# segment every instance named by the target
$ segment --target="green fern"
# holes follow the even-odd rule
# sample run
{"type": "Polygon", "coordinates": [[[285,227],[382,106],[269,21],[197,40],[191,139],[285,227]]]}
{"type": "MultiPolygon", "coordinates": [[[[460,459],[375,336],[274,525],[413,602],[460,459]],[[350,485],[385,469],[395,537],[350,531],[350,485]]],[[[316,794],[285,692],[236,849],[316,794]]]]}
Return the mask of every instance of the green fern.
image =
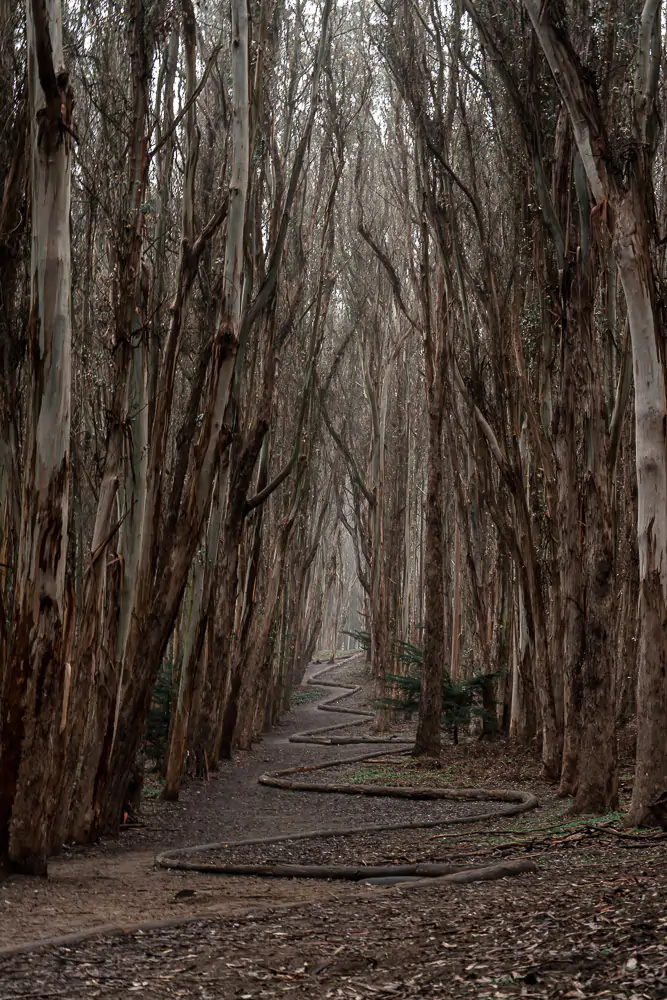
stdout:
{"type": "MultiPolygon", "coordinates": [[[[478,673],[462,680],[452,681],[447,669],[443,666],[442,724],[457,742],[459,728],[469,724],[475,716],[489,722],[493,721],[482,706],[485,690],[503,676],[503,670],[488,674],[478,673]]],[[[394,694],[377,700],[376,707],[389,709],[407,714],[419,711],[421,688],[421,672],[423,664],[422,649],[410,642],[397,640],[393,644],[392,651],[397,661],[408,666],[405,674],[385,673],[384,679],[387,686],[393,688],[394,694]]],[[[370,633],[361,631],[347,632],[366,650],[370,647],[370,633]]]]}

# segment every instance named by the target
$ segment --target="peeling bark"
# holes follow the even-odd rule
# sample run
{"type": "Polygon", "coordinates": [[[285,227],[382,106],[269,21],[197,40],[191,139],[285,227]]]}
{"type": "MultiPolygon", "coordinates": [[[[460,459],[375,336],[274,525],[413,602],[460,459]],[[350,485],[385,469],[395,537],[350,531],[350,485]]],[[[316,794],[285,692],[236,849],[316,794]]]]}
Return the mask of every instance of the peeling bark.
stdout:
{"type": "Polygon", "coordinates": [[[67,616],[65,580],[68,520],[70,405],[71,381],[70,252],[71,125],[72,93],[63,60],[60,0],[31,0],[27,6],[29,108],[31,121],[32,224],[28,415],[25,443],[20,537],[14,613],[8,662],[3,682],[0,745],[0,861],[28,874],[45,874],[67,736],[61,722],[64,687],[67,616]]]}
{"type": "Polygon", "coordinates": [[[624,180],[616,172],[593,81],[584,74],[566,33],[556,28],[534,0],[523,1],[567,107],[577,145],[594,198],[601,209],[609,205],[608,219],[617,266],[626,301],[632,345],[635,392],[635,430],[638,497],[638,539],[640,582],[637,708],[638,734],[635,780],[628,822],[634,824],[656,823],[653,804],[667,788],[667,738],[664,721],[667,708],[666,653],[660,630],[667,620],[667,410],[664,351],[656,309],[655,279],[651,255],[653,196],[651,168],[656,122],[655,92],[661,32],[654,30],[661,7],[659,0],[646,0],[638,30],[634,86],[635,142],[624,180]]]}

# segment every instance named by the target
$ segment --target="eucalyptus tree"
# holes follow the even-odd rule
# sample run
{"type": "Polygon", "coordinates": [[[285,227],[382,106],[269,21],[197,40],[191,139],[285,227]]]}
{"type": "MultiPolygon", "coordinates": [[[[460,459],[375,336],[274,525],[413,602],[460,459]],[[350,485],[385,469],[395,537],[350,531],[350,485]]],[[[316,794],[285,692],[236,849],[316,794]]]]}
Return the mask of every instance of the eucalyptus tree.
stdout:
{"type": "Polygon", "coordinates": [[[20,415],[22,362],[24,358],[29,286],[26,249],[28,229],[26,215],[25,185],[28,160],[26,119],[28,103],[25,81],[25,45],[21,36],[22,7],[5,0],[0,6],[0,96],[4,125],[0,142],[0,188],[2,195],[0,211],[0,663],[4,665],[13,606],[13,573],[20,526],[20,415]]]}
{"type": "Polygon", "coordinates": [[[660,0],[630,5],[623,20],[616,4],[607,12],[607,38],[611,52],[621,50],[627,55],[629,101],[619,122],[619,108],[605,104],[596,82],[571,41],[589,11],[578,2],[553,16],[529,0],[524,5],[562,96],[601,226],[609,232],[626,301],[633,354],[638,505],[638,534],[640,585],[637,709],[638,723],[637,756],[630,823],[650,823],[656,819],[652,808],[667,786],[667,736],[665,732],[667,654],[663,634],[667,596],[667,476],[665,368],[655,290],[662,277],[660,256],[655,253],[661,237],[657,225],[655,182],[660,122],[657,103],[660,80],[662,31],[660,0]],[[620,138],[620,130],[625,127],[631,136],[630,144],[620,138]]]}
{"type": "MultiPolygon", "coordinates": [[[[542,84],[533,48],[515,45],[525,27],[514,6],[506,14],[513,20],[504,28],[494,3],[463,4],[474,25],[456,9],[420,11],[400,5],[384,9],[376,22],[379,45],[409,114],[418,189],[422,191],[427,227],[437,251],[451,332],[446,338],[450,385],[445,410],[446,441],[467,566],[473,616],[475,657],[487,673],[507,668],[514,620],[518,625],[514,707],[523,713],[538,696],[543,762],[565,794],[576,793],[575,808],[607,808],[615,805],[615,652],[616,550],[612,534],[620,516],[616,478],[629,383],[623,351],[614,349],[620,333],[605,238],[590,215],[590,200],[551,87],[537,101],[534,94],[542,84]],[[553,167],[548,168],[545,150],[552,149],[553,167]],[[478,38],[489,61],[479,57],[478,38]],[[608,326],[597,319],[603,309],[608,326]]],[[[533,732],[529,719],[514,719],[513,732],[533,732]]]]}
{"type": "MultiPolygon", "coordinates": [[[[332,3],[326,2],[317,27],[305,101],[299,105],[294,98],[301,65],[305,10],[297,4],[293,17],[293,33],[282,23],[277,8],[270,28],[271,48],[270,78],[284,79],[285,89],[276,91],[276,100],[258,138],[267,156],[253,183],[252,200],[256,213],[252,236],[254,247],[252,275],[258,292],[244,314],[243,337],[262,318],[264,341],[255,358],[262,366],[262,387],[258,406],[253,399],[245,415],[236,397],[234,418],[244,431],[232,443],[229,492],[223,529],[222,576],[217,602],[215,630],[224,654],[215,685],[213,702],[217,707],[201,736],[202,748],[214,763],[220,754],[228,756],[237,724],[243,667],[243,652],[235,641],[235,610],[240,579],[238,542],[247,514],[261,506],[297,467],[311,375],[306,375],[290,456],[256,495],[250,496],[253,474],[274,412],[274,382],[277,362],[287,339],[296,324],[305,291],[303,261],[296,258],[301,269],[282,301],[279,277],[290,256],[291,242],[298,248],[311,243],[317,212],[326,206],[323,189],[318,186],[309,217],[304,196],[308,190],[307,155],[316,125],[322,73],[328,59],[332,3]],[[290,46],[295,48],[288,61],[290,46]],[[262,234],[265,225],[269,239],[262,234]]],[[[265,94],[268,81],[264,81],[259,93],[265,94]]],[[[313,362],[306,361],[307,373],[313,362]]]]}
{"type": "MultiPolygon", "coordinates": [[[[96,19],[85,5],[70,5],[63,36],[80,107],[74,124],[69,76],[63,68],[60,7],[36,2],[29,7],[30,88],[32,153],[33,323],[25,389],[16,378],[3,336],[2,443],[14,448],[14,466],[2,461],[2,546],[10,579],[17,580],[12,628],[3,628],[2,847],[34,870],[45,870],[46,855],[68,838],[84,841],[117,827],[145,729],[154,684],[168,649],[185,648],[169,784],[178,785],[186,747],[197,742],[206,685],[217,695],[213,743],[218,746],[227,697],[228,661],[215,653],[216,582],[233,576],[228,648],[237,605],[245,635],[253,634],[252,679],[262,678],[267,644],[265,625],[275,619],[289,536],[301,506],[298,502],[270,577],[273,607],[257,633],[251,630],[256,578],[263,588],[269,559],[262,544],[262,506],[282,487],[299,495],[311,460],[312,385],[331,287],[332,210],[339,169],[328,170],[332,146],[319,139],[320,83],[330,47],[331,1],[315,11],[296,5],[232,3],[228,12],[181,3],[109,3],[96,19]],[[298,420],[284,422],[284,438],[274,432],[277,360],[296,327],[300,339],[293,363],[305,365],[306,378],[298,377],[298,420]],[[74,433],[73,516],[68,524],[70,419],[69,236],[69,159],[76,133],[79,143],[74,174],[74,433]],[[180,642],[181,603],[190,580],[195,597],[185,642],[180,642]],[[313,243],[319,262],[299,291],[302,251],[313,243]],[[13,418],[18,444],[12,445],[11,394],[25,401],[26,425],[13,418]],[[244,585],[236,592],[236,569],[224,560],[242,545],[244,585]],[[308,181],[313,134],[322,150],[316,184],[308,181]],[[38,736],[54,750],[39,762],[33,751],[38,736]],[[30,596],[35,587],[53,598],[41,611],[30,596]],[[289,259],[294,278],[283,292],[279,279],[289,259]],[[305,96],[297,87],[305,66],[310,76],[305,96]],[[78,615],[68,614],[72,589],[78,593],[78,615]],[[46,455],[43,423],[48,413],[52,424],[46,455]],[[21,472],[21,534],[15,504],[21,472]],[[30,829],[24,820],[29,806],[40,816],[30,829]],[[44,617],[43,629],[30,626],[32,612],[44,617]],[[49,550],[38,572],[34,553],[49,550]],[[234,500],[240,501],[240,522],[233,522],[234,500]],[[50,196],[56,209],[41,211],[50,196]]],[[[21,99],[2,47],[2,87],[15,112],[3,137],[3,217],[5,302],[3,320],[20,350],[20,255],[21,219],[12,215],[24,188],[21,150],[21,99]]],[[[2,5],[0,26],[13,43],[15,74],[24,52],[21,31],[2,5]]]]}
{"type": "MultiPolygon", "coordinates": [[[[348,358],[348,370],[353,376],[347,391],[340,382],[346,372],[346,366],[337,365],[334,378],[327,379],[327,393],[319,392],[323,415],[329,434],[344,459],[351,498],[349,506],[354,521],[353,536],[364,555],[365,567],[360,570],[368,590],[371,667],[378,697],[383,698],[386,693],[385,675],[393,671],[392,626],[389,615],[388,579],[392,577],[392,569],[387,565],[386,436],[390,402],[395,402],[392,387],[400,345],[398,322],[384,324],[383,311],[390,312],[389,287],[382,270],[371,254],[363,253],[363,243],[357,247],[355,266],[347,275],[345,292],[351,330],[360,329],[356,339],[357,358],[348,358]],[[331,414],[329,398],[333,393],[339,412],[342,408],[346,415],[342,424],[331,414]],[[377,284],[369,304],[368,279],[377,284]],[[360,420],[351,419],[359,408],[360,420]]],[[[377,726],[384,729],[388,721],[387,711],[381,707],[377,713],[377,726]]],[[[352,338],[345,338],[343,345],[352,344],[352,338]]]]}
{"type": "Polygon", "coordinates": [[[36,0],[27,4],[28,111],[30,124],[31,230],[31,281],[21,515],[11,633],[2,672],[2,727],[0,735],[0,859],[21,872],[45,874],[62,765],[72,670],[66,660],[72,605],[66,582],[70,454],[71,338],[70,291],[70,210],[73,94],[63,56],[61,6],[59,0],[36,0]]]}
{"type": "MultiPolygon", "coordinates": [[[[405,8],[391,8],[377,24],[378,42],[399,96],[407,139],[414,171],[410,186],[403,183],[404,212],[416,229],[410,244],[421,246],[421,259],[402,286],[396,261],[386,261],[399,306],[413,324],[421,330],[424,341],[429,438],[426,530],[424,550],[425,590],[424,678],[419,738],[428,752],[439,752],[438,722],[442,669],[451,651],[458,663],[460,593],[444,601],[444,585],[450,569],[449,545],[444,540],[443,449],[445,442],[451,475],[445,496],[456,496],[459,526],[464,525],[475,624],[474,639],[485,672],[493,673],[499,659],[505,666],[507,621],[497,630],[489,627],[495,616],[489,604],[494,594],[506,593],[504,568],[499,588],[493,587],[496,557],[486,553],[489,508],[488,485],[481,489],[479,483],[494,481],[491,455],[502,456],[498,442],[479,406],[472,405],[472,418],[458,416],[457,396],[463,393],[467,405],[477,402],[484,387],[467,275],[481,258],[481,272],[471,283],[481,300],[477,315],[483,320],[502,323],[493,294],[496,264],[487,247],[474,167],[470,154],[471,126],[462,98],[458,59],[461,45],[460,14],[445,25],[432,11],[420,19],[405,8]],[[463,381],[456,356],[457,328],[464,332],[460,349],[471,369],[471,376],[477,395],[472,395],[463,381]],[[465,181],[448,166],[452,156],[465,165],[465,181]],[[460,459],[461,444],[468,453],[467,467],[460,459]],[[446,642],[445,625],[452,638],[446,642]],[[463,245],[475,248],[464,254],[463,245]],[[423,27],[432,15],[433,24],[423,27]],[[443,418],[447,431],[443,440],[443,418]]],[[[503,473],[508,464],[501,456],[503,473]]],[[[406,160],[406,148],[398,156],[406,160]]]]}
{"type": "MultiPolygon", "coordinates": [[[[608,302],[614,298],[613,283],[607,279],[610,264],[604,241],[589,224],[591,206],[580,159],[573,148],[566,122],[553,105],[553,88],[544,85],[532,52],[527,66],[521,65],[524,50],[514,48],[509,33],[493,21],[493,4],[483,15],[479,5],[465,4],[517,121],[530,167],[543,228],[533,230],[534,245],[541,246],[544,237],[542,290],[539,294],[560,307],[559,364],[545,369],[541,389],[540,420],[531,419],[531,435],[541,453],[549,452],[558,550],[553,559],[559,576],[552,614],[552,659],[563,655],[564,735],[561,793],[575,795],[575,808],[605,810],[616,805],[614,650],[615,555],[612,537],[614,471],[629,384],[628,371],[622,352],[616,407],[606,391],[604,375],[609,347],[618,331],[601,327],[594,314],[604,288],[608,302]],[[541,87],[549,95],[550,123],[540,111],[541,103],[530,94],[541,87]],[[552,167],[547,167],[545,153],[549,143],[553,142],[552,167]]],[[[547,357],[553,349],[553,331],[545,325],[542,351],[547,357]]],[[[519,11],[514,10],[516,32],[521,30],[519,11]]]]}

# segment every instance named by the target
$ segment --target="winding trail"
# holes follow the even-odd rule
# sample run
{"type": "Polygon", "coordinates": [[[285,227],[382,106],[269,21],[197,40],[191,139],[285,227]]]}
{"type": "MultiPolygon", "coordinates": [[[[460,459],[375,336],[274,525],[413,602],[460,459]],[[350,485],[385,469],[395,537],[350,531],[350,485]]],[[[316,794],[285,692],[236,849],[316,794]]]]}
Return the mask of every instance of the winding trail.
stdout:
{"type": "MultiPolygon", "coordinates": [[[[308,779],[328,768],[372,758],[382,746],[381,755],[408,753],[412,743],[351,732],[351,727],[367,725],[373,714],[345,704],[361,688],[325,679],[333,667],[311,664],[305,682],[328,692],[318,703],[301,703],[250,752],[223,763],[217,777],[208,784],[193,781],[184,788],[181,802],[148,806],[146,829],[54,859],[45,881],[14,876],[2,884],[4,906],[0,912],[0,958],[62,946],[70,947],[98,937],[127,937],[139,932],[161,932],[211,919],[240,919],[244,914],[292,910],[331,899],[358,898],[360,884],[406,882],[402,888],[451,881],[477,881],[534,869],[529,862],[471,870],[453,865],[385,865],[381,843],[373,865],[233,866],[233,848],[291,840],[290,850],[316,838],[482,822],[534,808],[538,800],[526,793],[473,790],[379,789],[375,786],[324,786],[308,779]],[[461,816],[460,800],[494,802],[494,811],[461,816]],[[458,815],[445,814],[439,799],[459,800],[458,815]],[[367,752],[355,757],[355,746],[367,752]],[[192,841],[217,841],[192,846],[192,841]]],[[[319,861],[318,844],[312,843],[309,861],[319,861]]],[[[345,861],[357,846],[351,838],[345,861]]],[[[352,657],[333,666],[346,669],[352,657]]],[[[289,860],[302,861],[297,850],[289,860]]]]}
{"type": "MultiPolygon", "coordinates": [[[[524,813],[539,806],[537,798],[529,792],[510,789],[462,789],[382,786],[370,784],[323,784],[294,777],[339,766],[374,759],[378,750],[363,755],[339,757],[262,774],[258,777],[259,784],[289,791],[419,800],[440,800],[500,803],[500,808],[479,814],[394,823],[370,824],[342,829],[329,827],[305,831],[195,845],[161,852],[155,859],[156,866],[172,870],[231,876],[332,879],[358,881],[366,884],[429,883],[434,880],[462,882],[488,880],[535,870],[533,862],[524,860],[480,867],[433,863],[366,865],[250,864],[231,861],[217,864],[183,860],[184,856],[213,852],[233,854],[233,848],[337,837],[362,833],[428,828],[491,821],[524,813]]],[[[300,731],[289,736],[289,742],[331,747],[370,744],[397,747],[383,752],[398,755],[408,754],[413,741],[399,736],[337,736],[337,731],[368,723],[374,716],[371,712],[343,707],[339,703],[361,691],[361,686],[321,680],[323,676],[341,665],[341,661],[308,674],[306,685],[332,688],[336,692],[318,702],[317,710],[351,716],[355,719],[300,731]]]]}
{"type": "MultiPolygon", "coordinates": [[[[141,872],[140,856],[123,845],[103,844],[76,857],[56,859],[49,880],[11,880],[2,885],[5,914],[0,907],[0,981],[3,1000],[50,997],[114,1000],[135,994],[160,1000],[250,996],[255,1000],[339,1000],[344,996],[357,1000],[471,1000],[520,992],[555,1000],[566,995],[667,997],[664,937],[667,890],[664,845],[653,842],[642,852],[609,849],[614,837],[576,839],[567,826],[561,844],[530,878],[459,889],[449,882],[481,880],[489,870],[465,871],[394,886],[295,878],[222,877],[161,868],[141,872]],[[96,867],[107,908],[96,907],[89,885],[77,898],[74,884],[96,867]],[[147,907],[113,906],[119,892],[146,893],[147,907]],[[26,918],[35,888],[41,923],[26,918]],[[116,859],[126,866],[122,880],[109,874],[116,859]]],[[[369,716],[340,713],[354,688],[332,688],[318,664],[307,677],[330,691],[320,704],[301,704],[251,751],[224,762],[214,781],[186,785],[182,804],[161,804],[146,819],[166,823],[149,845],[178,861],[183,855],[165,845],[232,835],[273,843],[276,831],[286,831],[297,847],[306,825],[350,824],[382,819],[434,818],[442,804],[340,793],[296,794],[281,783],[323,777],[318,763],[334,763],[349,735],[338,724],[341,719],[362,722],[369,716]],[[257,780],[270,767],[265,784],[257,780]]],[[[298,860],[353,859],[359,842],[368,844],[371,861],[383,860],[381,851],[408,861],[425,855],[431,836],[406,833],[304,844],[304,854],[284,846],[270,855],[298,860]]],[[[516,778],[544,789],[542,826],[520,832],[551,830],[564,822],[563,803],[556,805],[534,767],[516,778]]],[[[427,856],[434,861],[450,858],[447,840],[435,839],[444,848],[427,856]]],[[[494,819],[507,806],[525,811],[531,803],[500,801],[494,819]]],[[[445,836],[477,841],[476,828],[445,836]]],[[[263,856],[254,848],[245,848],[236,859],[263,856]]]]}

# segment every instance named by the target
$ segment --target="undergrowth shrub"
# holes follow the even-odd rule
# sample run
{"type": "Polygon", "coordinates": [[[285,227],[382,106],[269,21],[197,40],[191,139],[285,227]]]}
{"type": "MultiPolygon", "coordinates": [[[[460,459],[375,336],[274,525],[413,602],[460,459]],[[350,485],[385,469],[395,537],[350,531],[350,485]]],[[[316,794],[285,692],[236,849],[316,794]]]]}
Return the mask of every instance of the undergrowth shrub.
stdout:
{"type": "MultiPolygon", "coordinates": [[[[478,672],[467,678],[453,681],[443,664],[442,726],[451,734],[454,743],[458,742],[459,729],[470,724],[475,717],[481,719],[487,732],[496,730],[496,715],[484,707],[484,703],[497,680],[503,676],[504,670],[486,674],[478,672]]],[[[375,701],[375,708],[386,708],[409,715],[419,711],[421,687],[421,672],[423,665],[422,649],[410,642],[395,640],[392,645],[392,651],[396,661],[405,665],[405,673],[384,673],[384,682],[394,693],[375,701]]],[[[365,650],[370,649],[370,633],[363,631],[348,632],[365,650]]]]}

